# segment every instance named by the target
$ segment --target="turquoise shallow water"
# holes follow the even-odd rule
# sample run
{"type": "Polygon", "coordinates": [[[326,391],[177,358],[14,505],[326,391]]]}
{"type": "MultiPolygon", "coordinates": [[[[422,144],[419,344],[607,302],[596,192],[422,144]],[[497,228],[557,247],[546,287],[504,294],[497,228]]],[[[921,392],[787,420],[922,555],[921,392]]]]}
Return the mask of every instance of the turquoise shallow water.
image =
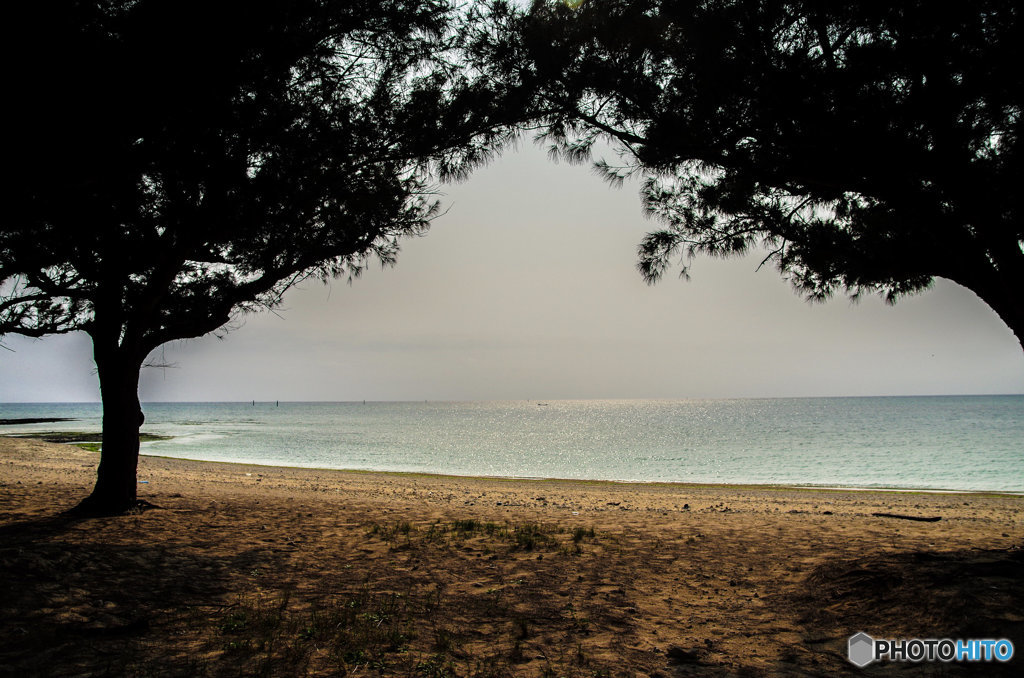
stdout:
{"type": "MultiPolygon", "coordinates": [[[[1024,396],[821,398],[654,401],[531,401],[436,403],[157,403],[145,403],[146,431],[176,436],[171,440],[144,444],[143,453],[194,459],[308,467],[422,472],[482,476],[577,478],[617,480],[974,490],[1024,492],[1024,396]]],[[[0,432],[43,430],[99,430],[101,412],[97,404],[0,404],[0,418],[73,416],[73,422],[0,427],[0,432]]]]}

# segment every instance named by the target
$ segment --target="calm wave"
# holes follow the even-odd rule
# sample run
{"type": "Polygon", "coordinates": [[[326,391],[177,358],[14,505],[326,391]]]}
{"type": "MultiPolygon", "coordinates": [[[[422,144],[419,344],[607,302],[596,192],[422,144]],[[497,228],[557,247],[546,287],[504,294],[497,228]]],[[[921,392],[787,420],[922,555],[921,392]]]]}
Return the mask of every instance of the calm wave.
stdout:
{"type": "MultiPolygon", "coordinates": [[[[573,478],[615,480],[976,490],[1024,492],[1024,396],[818,398],[662,401],[593,401],[421,403],[147,403],[145,431],[175,436],[172,440],[144,444],[142,453],[194,459],[322,468],[403,471],[482,476],[573,478]]],[[[97,404],[0,404],[0,418],[73,416],[78,421],[0,428],[0,432],[43,430],[99,430],[100,412],[97,404]]]]}

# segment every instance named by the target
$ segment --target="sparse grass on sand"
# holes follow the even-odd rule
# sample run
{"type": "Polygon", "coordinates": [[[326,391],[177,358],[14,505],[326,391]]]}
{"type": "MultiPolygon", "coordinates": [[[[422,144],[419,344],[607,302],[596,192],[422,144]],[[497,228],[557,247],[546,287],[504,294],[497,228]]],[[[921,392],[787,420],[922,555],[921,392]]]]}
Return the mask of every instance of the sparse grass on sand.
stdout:
{"type": "Polygon", "coordinates": [[[861,630],[879,638],[1007,637],[1024,649],[1024,557],[1024,499],[1004,496],[797,491],[784,489],[536,482],[317,471],[142,458],[139,496],[161,507],[132,515],[81,520],[58,515],[89,491],[98,456],[72,446],[0,439],[0,676],[623,676],[892,675],[1019,675],[1020,658],[1008,665],[874,664],[860,671],[846,661],[846,638],[861,630]],[[942,518],[929,523],[874,516],[878,512],[942,518]]]}

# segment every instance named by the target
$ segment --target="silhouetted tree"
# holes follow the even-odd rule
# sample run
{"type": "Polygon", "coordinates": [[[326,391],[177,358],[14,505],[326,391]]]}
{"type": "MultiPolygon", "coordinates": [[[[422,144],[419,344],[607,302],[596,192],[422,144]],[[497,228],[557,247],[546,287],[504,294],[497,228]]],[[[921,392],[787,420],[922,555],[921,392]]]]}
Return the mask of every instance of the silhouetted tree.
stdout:
{"type": "Polygon", "coordinates": [[[1024,89],[1024,47],[1019,4],[1010,0],[962,2],[843,0],[588,0],[576,11],[561,2],[537,2],[527,16],[508,9],[497,16],[501,27],[490,53],[497,78],[532,84],[544,106],[560,111],[546,119],[555,152],[574,160],[584,160],[596,139],[612,138],[621,144],[621,162],[598,164],[613,183],[634,172],[646,175],[641,193],[647,210],[665,225],[639,246],[639,268],[648,281],[658,280],[677,257],[685,274],[694,254],[733,255],[761,247],[793,284],[814,299],[839,291],[880,293],[889,301],[927,287],[936,276],[953,280],[981,296],[1024,343],[1024,228],[1019,147],[1024,89]]]}
{"type": "Polygon", "coordinates": [[[5,17],[7,58],[5,159],[8,170],[0,232],[0,332],[31,336],[83,331],[91,335],[103,401],[102,454],[95,488],[80,509],[115,513],[135,505],[139,426],[144,421],[137,392],[140,369],[149,353],[166,342],[213,333],[239,315],[276,306],[287,289],[303,279],[357,275],[371,257],[393,263],[401,236],[424,232],[436,209],[428,176],[458,173],[489,154],[502,137],[490,115],[512,105],[466,73],[459,52],[469,14],[446,0],[340,2],[321,0],[266,2],[175,0],[40,1],[7,8],[5,17]]]}

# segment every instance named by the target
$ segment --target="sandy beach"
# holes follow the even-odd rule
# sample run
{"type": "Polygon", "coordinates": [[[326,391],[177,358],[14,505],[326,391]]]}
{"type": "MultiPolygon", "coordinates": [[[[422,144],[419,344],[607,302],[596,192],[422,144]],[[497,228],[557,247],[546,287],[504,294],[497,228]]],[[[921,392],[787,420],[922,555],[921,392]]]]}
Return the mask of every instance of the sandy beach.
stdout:
{"type": "Polygon", "coordinates": [[[847,662],[846,639],[861,630],[877,638],[1008,638],[1024,653],[1024,497],[974,494],[908,493],[476,478],[291,469],[142,457],[138,494],[157,508],[122,517],[75,520],[58,515],[89,493],[99,455],[67,445],[0,438],[0,676],[229,676],[354,675],[481,676],[891,675],[1020,675],[1020,656],[1008,664],[875,663],[861,670],[847,662]],[[927,522],[877,514],[940,519],[927,522]]]}

